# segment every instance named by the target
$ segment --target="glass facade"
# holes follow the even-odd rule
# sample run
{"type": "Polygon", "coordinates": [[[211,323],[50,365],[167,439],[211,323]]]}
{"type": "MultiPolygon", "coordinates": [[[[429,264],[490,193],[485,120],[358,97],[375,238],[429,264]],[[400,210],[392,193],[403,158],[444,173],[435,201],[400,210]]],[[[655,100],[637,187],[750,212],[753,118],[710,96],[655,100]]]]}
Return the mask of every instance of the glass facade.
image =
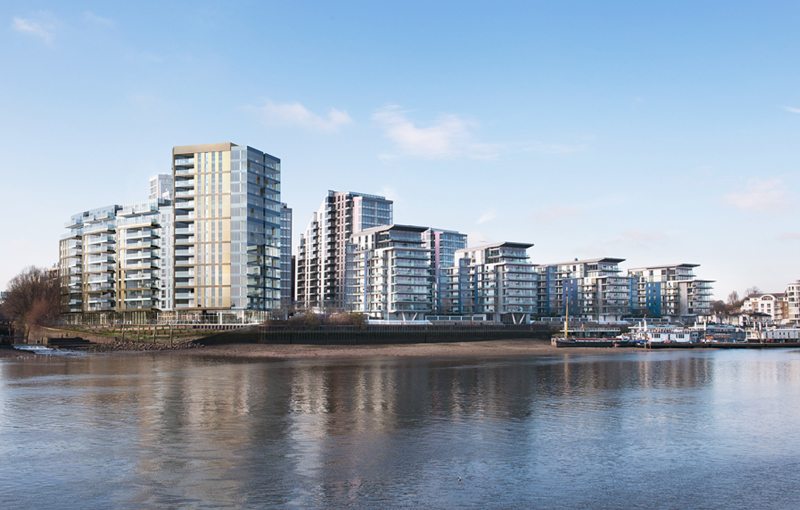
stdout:
{"type": "Polygon", "coordinates": [[[280,307],[280,160],[251,147],[232,144],[211,144],[173,148],[175,198],[175,287],[174,291],[175,307],[178,311],[220,313],[226,311],[266,312],[259,317],[267,318],[267,313],[280,307]]]}

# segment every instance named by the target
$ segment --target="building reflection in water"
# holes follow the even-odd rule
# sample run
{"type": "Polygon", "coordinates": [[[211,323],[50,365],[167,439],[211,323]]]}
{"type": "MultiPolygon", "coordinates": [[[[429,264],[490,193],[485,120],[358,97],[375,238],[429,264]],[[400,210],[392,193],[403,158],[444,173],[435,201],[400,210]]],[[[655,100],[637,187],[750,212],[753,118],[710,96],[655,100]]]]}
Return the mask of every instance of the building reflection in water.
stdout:
{"type": "MultiPolygon", "coordinates": [[[[754,434],[752,423],[790,431],[800,416],[796,388],[800,388],[800,358],[784,353],[702,352],[632,352],[590,355],[575,351],[548,357],[467,359],[377,358],[255,362],[242,362],[173,355],[97,356],[0,363],[0,455],[37,472],[103,473],[99,480],[85,480],[84,506],[168,507],[173,506],[366,506],[397,505],[452,506],[469,503],[477,494],[501,505],[531,497],[533,502],[568,493],[577,505],[600,487],[611,497],[622,486],[638,487],[643,474],[656,477],[664,466],[679,465],[688,473],[699,473],[735,458],[743,448],[756,444],[760,451],[780,455],[782,449],[800,451],[799,439],[754,434]],[[607,486],[603,473],[614,472],[618,486],[607,486]],[[469,490],[453,488],[457,476],[469,482],[469,490]]],[[[52,481],[53,498],[71,487],[52,481]]],[[[628,498],[647,497],[636,490],[628,498]]]]}

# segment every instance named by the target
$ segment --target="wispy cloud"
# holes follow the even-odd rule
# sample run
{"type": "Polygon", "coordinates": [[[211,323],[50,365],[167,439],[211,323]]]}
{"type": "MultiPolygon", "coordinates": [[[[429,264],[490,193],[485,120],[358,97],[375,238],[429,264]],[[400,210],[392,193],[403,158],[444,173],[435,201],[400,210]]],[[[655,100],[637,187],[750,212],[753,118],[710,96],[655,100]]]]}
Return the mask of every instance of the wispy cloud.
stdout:
{"type": "Polygon", "coordinates": [[[90,11],[86,11],[83,15],[84,20],[91,23],[108,27],[113,27],[116,23],[114,20],[100,16],[90,11]]]}
{"type": "Polygon", "coordinates": [[[535,219],[540,223],[547,225],[550,225],[566,219],[578,217],[581,215],[581,210],[573,207],[555,206],[549,206],[542,209],[535,215],[535,219]]]}
{"type": "Polygon", "coordinates": [[[789,241],[800,241],[800,233],[792,232],[784,232],[778,236],[779,241],[780,240],[789,241]]]}
{"type": "Polygon", "coordinates": [[[497,218],[498,216],[497,212],[493,209],[490,209],[481,216],[476,222],[476,224],[480,225],[493,220],[497,218]]]}
{"type": "MultiPolygon", "coordinates": [[[[450,114],[440,115],[436,121],[426,126],[419,126],[407,116],[408,112],[397,105],[389,105],[374,112],[372,118],[384,131],[386,136],[395,144],[396,148],[405,155],[429,159],[448,159],[464,157],[475,159],[491,159],[497,156],[497,145],[476,141],[474,132],[479,126],[478,122],[450,114]]],[[[387,159],[385,154],[382,159],[387,159]]]]}
{"type": "Polygon", "coordinates": [[[787,106],[784,106],[783,109],[785,109],[787,111],[800,114],[800,108],[796,108],[787,106]]]}
{"type": "Polygon", "coordinates": [[[725,204],[738,209],[746,211],[763,212],[769,212],[789,209],[792,205],[789,194],[786,189],[785,184],[781,178],[777,178],[766,180],[756,178],[748,180],[745,186],[741,190],[724,195],[722,199],[725,204]]]}
{"type": "Polygon", "coordinates": [[[12,21],[12,29],[18,32],[28,34],[40,38],[45,42],[49,44],[52,42],[54,35],[54,27],[52,23],[18,17],[14,17],[12,21]]]}
{"type": "Polygon", "coordinates": [[[342,127],[353,123],[353,119],[345,112],[332,107],[326,117],[314,113],[298,102],[276,103],[270,100],[266,100],[266,104],[262,107],[247,105],[244,109],[251,112],[264,124],[279,125],[290,125],[309,129],[333,132],[337,131],[342,127]]]}

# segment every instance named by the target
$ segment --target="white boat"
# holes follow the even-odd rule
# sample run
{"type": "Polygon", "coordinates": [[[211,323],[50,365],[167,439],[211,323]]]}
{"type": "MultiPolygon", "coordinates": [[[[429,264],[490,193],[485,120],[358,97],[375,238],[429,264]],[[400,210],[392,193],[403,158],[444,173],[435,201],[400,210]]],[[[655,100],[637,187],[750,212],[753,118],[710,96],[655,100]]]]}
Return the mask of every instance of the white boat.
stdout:
{"type": "Polygon", "coordinates": [[[688,328],[673,326],[664,326],[654,327],[648,326],[646,319],[642,324],[633,328],[630,333],[630,339],[639,343],[690,343],[692,340],[692,330],[688,328]]]}

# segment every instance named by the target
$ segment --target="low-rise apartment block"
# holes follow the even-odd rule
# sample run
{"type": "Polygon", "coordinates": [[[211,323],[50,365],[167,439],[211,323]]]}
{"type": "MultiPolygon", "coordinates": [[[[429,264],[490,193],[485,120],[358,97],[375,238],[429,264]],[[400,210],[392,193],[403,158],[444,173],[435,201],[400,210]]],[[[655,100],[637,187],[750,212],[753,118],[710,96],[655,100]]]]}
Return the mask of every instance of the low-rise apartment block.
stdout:
{"type": "Polygon", "coordinates": [[[786,298],[786,293],[760,293],[751,295],[744,299],[742,306],[742,311],[746,313],[759,313],[764,314],[769,317],[769,322],[773,324],[777,324],[789,319],[789,303],[786,298]]]}
{"type": "Polygon", "coordinates": [[[600,258],[537,265],[535,270],[539,277],[538,296],[542,315],[553,316],[565,316],[568,310],[571,318],[603,322],[616,322],[631,314],[630,288],[631,282],[629,277],[622,275],[618,264],[626,260],[621,258],[604,257],[600,258]]]}
{"type": "Polygon", "coordinates": [[[787,322],[794,324],[800,324],[800,280],[789,284],[785,293],[787,305],[786,318],[787,322]]]}
{"type": "Polygon", "coordinates": [[[713,281],[697,278],[693,270],[700,265],[683,263],[629,269],[628,274],[633,278],[631,291],[632,311],[635,316],[646,316],[667,317],[675,320],[692,321],[698,317],[710,315],[711,309],[712,285],[713,281]]]}

